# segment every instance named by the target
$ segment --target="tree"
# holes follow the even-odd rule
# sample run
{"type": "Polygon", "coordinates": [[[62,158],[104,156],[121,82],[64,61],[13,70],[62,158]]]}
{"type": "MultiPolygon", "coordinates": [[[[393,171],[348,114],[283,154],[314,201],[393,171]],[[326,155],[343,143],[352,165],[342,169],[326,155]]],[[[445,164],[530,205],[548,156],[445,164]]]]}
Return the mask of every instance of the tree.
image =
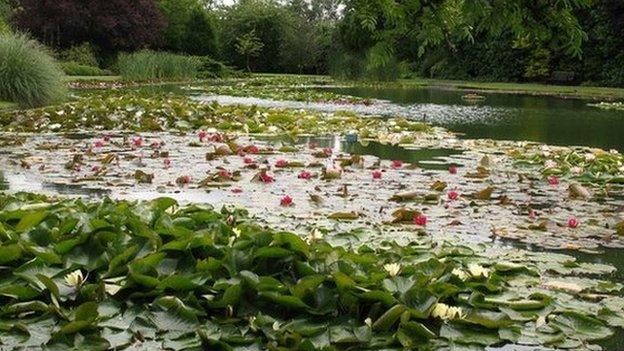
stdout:
{"type": "Polygon", "coordinates": [[[182,46],[182,51],[188,54],[204,56],[216,56],[217,52],[217,37],[215,21],[211,15],[203,9],[197,8],[192,12],[189,20],[186,25],[186,32],[182,46]]]}
{"type": "Polygon", "coordinates": [[[18,28],[31,34],[47,45],[57,48],[67,48],[85,42],[90,42],[106,51],[132,50],[153,45],[158,43],[165,21],[153,0],[18,0],[18,5],[13,18],[18,28]]]}
{"type": "Polygon", "coordinates": [[[251,72],[250,63],[251,57],[257,57],[260,53],[264,45],[256,35],[254,30],[253,30],[239,37],[236,44],[236,48],[237,52],[246,58],[246,66],[248,71],[251,72]]]}
{"type": "Polygon", "coordinates": [[[458,44],[464,42],[472,42],[477,35],[484,33],[494,38],[506,32],[511,33],[516,40],[531,43],[535,48],[549,47],[558,51],[565,51],[568,55],[577,56],[581,54],[582,43],[587,37],[574,13],[575,9],[589,6],[592,0],[570,0],[566,1],[550,0],[527,0],[509,1],[485,0],[465,1],[461,0],[401,1],[371,0],[346,0],[345,19],[341,23],[341,28],[343,45],[353,52],[365,53],[370,67],[382,67],[396,58],[416,61],[428,50],[444,46],[451,55],[459,55],[458,44]],[[405,52],[406,44],[415,48],[415,52],[405,52]]]}

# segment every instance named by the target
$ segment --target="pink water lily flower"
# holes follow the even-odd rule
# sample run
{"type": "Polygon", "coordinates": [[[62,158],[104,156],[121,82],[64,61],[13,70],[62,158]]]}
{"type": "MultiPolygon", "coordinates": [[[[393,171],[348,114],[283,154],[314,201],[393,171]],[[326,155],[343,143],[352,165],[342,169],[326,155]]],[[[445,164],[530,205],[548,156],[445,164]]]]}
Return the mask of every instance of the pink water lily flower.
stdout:
{"type": "Polygon", "coordinates": [[[315,148],[319,145],[316,142],[312,141],[308,143],[308,148],[311,149],[317,149],[315,148]]]}
{"type": "Polygon", "coordinates": [[[428,220],[426,216],[422,214],[420,214],[414,217],[414,224],[421,226],[426,226],[428,220]]]}
{"type": "Polygon", "coordinates": [[[206,137],[207,137],[208,133],[206,131],[202,130],[201,130],[197,132],[197,136],[198,136],[200,142],[203,142],[206,137]]]}
{"type": "Polygon", "coordinates": [[[379,170],[374,170],[372,173],[372,178],[375,179],[381,179],[382,175],[382,172],[379,170]]]}
{"type": "Polygon", "coordinates": [[[559,179],[557,176],[551,176],[547,178],[549,184],[555,186],[560,184],[560,180],[559,179]]]}
{"type": "Polygon", "coordinates": [[[231,191],[233,193],[238,194],[243,192],[243,189],[239,187],[234,187],[236,188],[232,188],[231,191]]]}
{"type": "Polygon", "coordinates": [[[143,141],[142,137],[135,137],[134,139],[133,137],[132,144],[133,148],[138,148],[142,147],[143,143],[143,141]]]}
{"type": "Polygon", "coordinates": [[[162,147],[162,143],[160,141],[156,140],[155,140],[151,142],[150,147],[155,150],[160,149],[162,147]]]}
{"type": "Polygon", "coordinates": [[[255,154],[259,153],[259,148],[257,146],[253,145],[246,147],[246,150],[248,153],[255,154]]]}
{"type": "Polygon", "coordinates": [[[402,168],[403,166],[403,161],[399,160],[393,160],[392,163],[392,168],[397,169],[402,168]]]}
{"type": "Polygon", "coordinates": [[[192,179],[191,176],[187,175],[183,175],[185,176],[181,176],[177,179],[177,183],[181,185],[190,184],[192,179]]]}
{"type": "Polygon", "coordinates": [[[93,167],[92,165],[91,171],[95,173],[99,172],[102,169],[99,166],[95,165],[93,167]]]}
{"type": "Polygon", "coordinates": [[[333,154],[333,150],[331,148],[327,147],[325,148],[323,148],[323,153],[328,156],[331,156],[333,154]]]}
{"type": "Polygon", "coordinates": [[[223,170],[219,170],[218,173],[219,177],[227,179],[231,178],[231,173],[229,171],[222,169],[223,170]]]}
{"type": "Polygon", "coordinates": [[[274,181],[275,179],[271,176],[268,174],[267,174],[265,170],[262,170],[258,176],[259,180],[264,183],[270,183],[274,181]]]}
{"type": "Polygon", "coordinates": [[[570,217],[567,222],[568,227],[571,228],[577,228],[580,224],[579,220],[575,217],[570,217]]]}
{"type": "Polygon", "coordinates": [[[209,140],[212,142],[218,142],[220,143],[224,141],[224,139],[222,135],[217,133],[210,135],[209,140]]]}
{"type": "Polygon", "coordinates": [[[302,170],[299,174],[298,177],[299,179],[303,179],[308,180],[312,178],[312,173],[306,170],[302,170]]]}
{"type": "Polygon", "coordinates": [[[287,195],[283,197],[282,197],[280,201],[280,205],[283,206],[287,207],[288,206],[292,206],[293,204],[293,198],[288,195],[287,195]]]}
{"type": "Polygon", "coordinates": [[[456,191],[452,190],[448,192],[447,196],[449,200],[454,201],[458,199],[459,197],[459,193],[456,191]]]}
{"type": "Polygon", "coordinates": [[[458,167],[455,165],[450,165],[448,170],[450,174],[457,174],[458,172],[458,167]]]}
{"type": "Polygon", "coordinates": [[[251,164],[255,163],[254,159],[253,159],[250,157],[244,157],[243,161],[245,165],[246,164],[251,164]]]}
{"type": "Polygon", "coordinates": [[[528,215],[531,220],[535,220],[537,217],[538,216],[536,211],[534,209],[530,209],[528,215]]]}
{"type": "Polygon", "coordinates": [[[164,167],[165,169],[169,169],[171,166],[171,160],[169,158],[165,158],[163,161],[164,167]]]}
{"type": "Polygon", "coordinates": [[[289,166],[287,161],[283,159],[280,159],[276,161],[275,166],[281,168],[289,166]]]}
{"type": "Polygon", "coordinates": [[[97,148],[101,148],[105,146],[105,144],[103,140],[96,140],[94,143],[94,147],[97,148]]]}

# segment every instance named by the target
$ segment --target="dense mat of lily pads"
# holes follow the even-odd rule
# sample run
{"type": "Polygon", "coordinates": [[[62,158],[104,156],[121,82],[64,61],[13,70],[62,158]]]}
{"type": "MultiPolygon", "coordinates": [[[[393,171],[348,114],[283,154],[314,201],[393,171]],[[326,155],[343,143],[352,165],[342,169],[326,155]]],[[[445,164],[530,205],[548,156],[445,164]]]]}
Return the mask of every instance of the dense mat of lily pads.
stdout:
{"type": "Polygon", "coordinates": [[[248,219],[244,210],[231,208],[215,209],[198,205],[179,207],[173,199],[162,198],[147,202],[56,200],[30,195],[0,196],[0,297],[2,304],[0,339],[2,349],[41,348],[59,349],[200,350],[362,350],[440,349],[479,350],[486,346],[515,343],[586,350],[596,341],[613,335],[610,326],[624,326],[621,298],[610,294],[622,288],[616,284],[586,279],[586,286],[572,295],[554,289],[543,263],[576,274],[593,272],[571,261],[534,257],[536,265],[489,259],[466,247],[415,242],[406,245],[384,242],[376,247],[362,246],[353,250],[332,246],[316,235],[303,239],[299,235],[258,226],[248,219]]]}

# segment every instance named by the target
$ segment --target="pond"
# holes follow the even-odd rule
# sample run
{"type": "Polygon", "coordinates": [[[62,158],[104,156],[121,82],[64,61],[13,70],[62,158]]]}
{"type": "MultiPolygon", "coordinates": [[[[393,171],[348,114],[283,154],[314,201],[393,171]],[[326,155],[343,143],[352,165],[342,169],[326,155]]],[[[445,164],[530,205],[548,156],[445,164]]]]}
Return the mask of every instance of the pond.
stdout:
{"type": "Polygon", "coordinates": [[[350,87],[348,88],[329,88],[333,92],[361,97],[386,100],[403,107],[403,112],[416,119],[425,119],[429,122],[441,125],[459,133],[464,133],[466,138],[489,138],[503,140],[530,140],[556,145],[573,145],[599,147],[605,149],[617,149],[624,152],[624,111],[604,110],[590,106],[586,100],[539,96],[493,93],[478,93],[486,97],[485,101],[474,104],[461,100],[466,91],[447,90],[432,88],[394,88],[350,87]]]}

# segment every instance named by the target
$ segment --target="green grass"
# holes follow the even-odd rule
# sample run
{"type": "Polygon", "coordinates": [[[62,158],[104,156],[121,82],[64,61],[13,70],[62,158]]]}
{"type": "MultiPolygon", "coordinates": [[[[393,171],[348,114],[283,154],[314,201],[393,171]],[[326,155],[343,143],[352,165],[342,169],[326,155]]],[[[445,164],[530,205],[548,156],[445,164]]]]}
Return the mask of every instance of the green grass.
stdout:
{"type": "Polygon", "coordinates": [[[81,81],[85,80],[90,81],[108,81],[106,82],[114,81],[118,81],[122,80],[122,76],[65,76],[64,79],[69,82],[77,81],[81,81]]]}
{"type": "Polygon", "coordinates": [[[0,101],[0,110],[8,110],[16,108],[18,105],[14,103],[5,101],[0,101]]]}
{"type": "Polygon", "coordinates": [[[200,62],[196,58],[192,57],[163,52],[142,51],[131,54],[123,54],[119,56],[117,66],[119,72],[123,79],[129,81],[144,81],[167,80],[184,80],[196,78],[198,75],[200,67],[200,62]]]}
{"type": "Polygon", "coordinates": [[[547,95],[566,97],[582,98],[602,100],[624,99],[624,88],[599,87],[587,86],[568,86],[530,83],[513,83],[491,82],[478,82],[415,78],[402,80],[392,83],[382,83],[384,84],[406,86],[431,87],[438,87],[448,89],[454,89],[476,91],[520,94],[547,95]]]}
{"type": "Polygon", "coordinates": [[[32,107],[47,105],[60,101],[67,95],[63,82],[63,73],[55,61],[41,45],[24,35],[17,34],[0,35],[0,100],[15,102],[21,106],[32,107]]]}

